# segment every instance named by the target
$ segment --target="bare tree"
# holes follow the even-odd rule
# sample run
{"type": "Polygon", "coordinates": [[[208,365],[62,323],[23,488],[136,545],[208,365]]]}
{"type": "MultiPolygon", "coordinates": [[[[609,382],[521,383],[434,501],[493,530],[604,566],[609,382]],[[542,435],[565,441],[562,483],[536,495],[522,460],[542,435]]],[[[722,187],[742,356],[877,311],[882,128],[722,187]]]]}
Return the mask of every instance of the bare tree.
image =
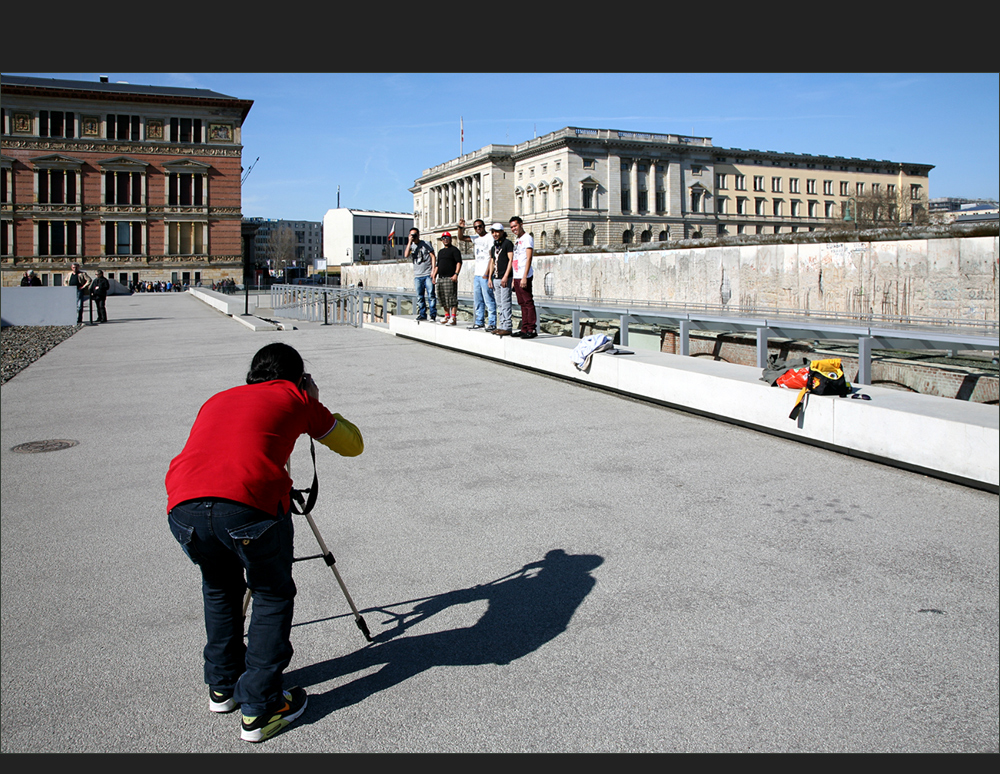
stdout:
{"type": "Polygon", "coordinates": [[[880,187],[876,190],[853,196],[844,202],[844,216],[827,227],[831,230],[893,228],[905,223],[921,225],[927,222],[927,214],[926,209],[907,200],[902,192],[880,187]]]}
{"type": "Polygon", "coordinates": [[[265,249],[266,257],[272,269],[284,276],[288,267],[295,264],[297,243],[294,231],[289,225],[283,223],[270,231],[265,249]]]}

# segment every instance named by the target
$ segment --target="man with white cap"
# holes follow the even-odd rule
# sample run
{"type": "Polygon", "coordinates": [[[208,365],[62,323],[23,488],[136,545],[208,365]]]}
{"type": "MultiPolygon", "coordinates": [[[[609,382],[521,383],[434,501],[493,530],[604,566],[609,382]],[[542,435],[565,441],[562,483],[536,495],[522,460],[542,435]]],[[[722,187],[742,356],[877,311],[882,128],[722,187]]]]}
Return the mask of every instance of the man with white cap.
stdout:
{"type": "Polygon", "coordinates": [[[493,240],[487,272],[488,284],[495,296],[497,320],[494,334],[502,336],[512,335],[511,303],[513,256],[514,246],[506,236],[502,224],[494,223],[490,229],[493,240]]]}

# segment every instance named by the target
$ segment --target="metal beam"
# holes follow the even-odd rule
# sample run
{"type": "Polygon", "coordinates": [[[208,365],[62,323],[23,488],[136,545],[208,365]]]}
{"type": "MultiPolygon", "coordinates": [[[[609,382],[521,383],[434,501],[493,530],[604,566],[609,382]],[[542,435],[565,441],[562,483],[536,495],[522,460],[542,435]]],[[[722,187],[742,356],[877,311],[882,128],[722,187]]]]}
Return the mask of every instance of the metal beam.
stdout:
{"type": "Polygon", "coordinates": [[[768,351],[768,340],[769,328],[762,326],[757,329],[756,335],[757,341],[756,353],[757,355],[757,367],[761,369],[767,367],[768,351]]]}
{"type": "Polygon", "coordinates": [[[859,337],[858,342],[858,372],[857,383],[864,385],[871,385],[871,375],[872,365],[871,360],[872,344],[874,340],[870,337],[859,337]]]}
{"type": "Polygon", "coordinates": [[[690,341],[689,337],[690,329],[690,322],[686,320],[681,320],[679,324],[679,341],[678,354],[685,356],[689,356],[690,352],[690,341]]]}

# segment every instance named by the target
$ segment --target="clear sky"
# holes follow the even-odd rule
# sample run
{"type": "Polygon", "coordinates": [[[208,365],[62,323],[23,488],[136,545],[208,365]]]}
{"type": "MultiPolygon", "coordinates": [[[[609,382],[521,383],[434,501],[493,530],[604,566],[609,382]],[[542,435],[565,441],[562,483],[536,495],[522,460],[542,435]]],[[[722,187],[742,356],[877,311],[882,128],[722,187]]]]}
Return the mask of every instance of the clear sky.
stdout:
{"type": "Polygon", "coordinates": [[[255,102],[243,127],[243,166],[250,171],[243,188],[243,216],[321,221],[326,211],[339,205],[358,209],[412,212],[413,201],[408,189],[425,169],[490,144],[514,144],[569,126],[708,136],[719,147],[817,154],[932,164],[929,196],[1000,199],[1000,75],[996,73],[427,73],[100,73],[13,73],[9,74],[97,81],[101,75],[134,84],[203,88],[255,102]]]}

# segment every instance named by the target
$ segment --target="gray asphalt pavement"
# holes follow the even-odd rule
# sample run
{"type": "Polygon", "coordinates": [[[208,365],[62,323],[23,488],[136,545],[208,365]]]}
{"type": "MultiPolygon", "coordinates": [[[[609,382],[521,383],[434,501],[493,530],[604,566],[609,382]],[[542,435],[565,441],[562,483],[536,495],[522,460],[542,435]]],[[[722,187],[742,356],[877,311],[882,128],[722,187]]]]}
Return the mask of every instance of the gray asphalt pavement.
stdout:
{"type": "MultiPolygon", "coordinates": [[[[110,323],[80,331],[0,388],[2,399],[2,675],[1,752],[998,752],[998,496],[628,399],[370,330],[306,324],[293,331],[254,332],[186,294],[109,298],[110,323]],[[204,399],[243,380],[254,351],[277,339],[301,351],[327,405],[362,428],[367,451],[353,460],[317,448],[320,487],[315,519],[376,641],[369,645],[356,627],[331,571],[319,560],[297,563],[296,651],[286,681],[307,688],[311,701],[300,722],[261,746],[239,741],[238,715],[211,715],[202,676],[203,631],[199,575],[167,530],[163,479],[204,399]],[[17,444],[54,438],[80,441],[69,449],[30,454],[12,452],[17,444]]],[[[301,438],[291,464],[298,486],[311,483],[309,444],[301,438]]],[[[317,554],[317,543],[302,517],[296,517],[298,555],[317,554]]]]}

